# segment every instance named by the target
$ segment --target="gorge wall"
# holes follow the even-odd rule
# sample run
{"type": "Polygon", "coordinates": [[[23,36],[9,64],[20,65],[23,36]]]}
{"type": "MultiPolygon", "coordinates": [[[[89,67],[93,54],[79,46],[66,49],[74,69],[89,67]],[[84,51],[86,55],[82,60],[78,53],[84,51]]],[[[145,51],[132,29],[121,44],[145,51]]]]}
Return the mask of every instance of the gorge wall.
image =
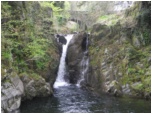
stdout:
{"type": "Polygon", "coordinates": [[[52,94],[52,87],[54,82],[56,78],[59,61],[59,52],[57,43],[53,34],[54,31],[51,19],[52,13],[52,9],[48,6],[36,1],[32,2],[18,1],[11,1],[7,2],[2,2],[2,16],[1,20],[2,30],[2,40],[1,38],[2,43],[1,47],[2,51],[1,62],[2,62],[1,71],[1,87],[1,100],[2,104],[1,111],[4,112],[13,112],[20,107],[21,100],[30,99],[34,97],[42,97],[47,96],[52,94]]]}
{"type": "Polygon", "coordinates": [[[89,50],[90,64],[89,75],[85,78],[87,85],[93,87],[96,91],[109,93],[116,96],[120,96],[125,95],[134,96],[142,98],[150,98],[151,94],[151,54],[150,56],[151,48],[151,21],[151,2],[135,2],[133,7],[131,7],[121,14],[119,15],[123,16],[121,20],[118,16],[115,24],[110,26],[102,23],[98,23],[93,26],[91,32],[89,50]]]}

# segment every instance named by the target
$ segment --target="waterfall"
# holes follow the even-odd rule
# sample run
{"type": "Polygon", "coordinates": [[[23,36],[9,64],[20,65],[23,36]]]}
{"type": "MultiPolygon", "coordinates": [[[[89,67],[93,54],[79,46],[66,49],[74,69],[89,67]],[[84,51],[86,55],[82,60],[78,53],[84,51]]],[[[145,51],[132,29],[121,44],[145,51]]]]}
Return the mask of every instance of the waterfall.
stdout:
{"type": "Polygon", "coordinates": [[[81,81],[82,83],[85,79],[84,78],[88,71],[89,65],[89,58],[85,56],[84,56],[81,62],[81,68],[82,68],[81,72],[81,76],[80,81],[79,79],[76,85],[79,87],[81,86],[81,81]]]}
{"type": "Polygon", "coordinates": [[[86,49],[84,53],[83,54],[83,58],[80,64],[81,68],[81,76],[76,85],[79,87],[81,86],[81,81],[82,83],[85,79],[85,74],[86,76],[89,68],[89,63],[88,50],[88,38],[87,36],[86,43],[86,49]]]}
{"type": "Polygon", "coordinates": [[[68,45],[73,36],[71,33],[70,35],[68,35],[65,37],[67,41],[68,42],[64,45],[62,45],[62,55],[61,55],[59,68],[56,80],[53,86],[55,87],[53,88],[58,88],[60,86],[65,86],[69,85],[68,82],[65,81],[64,77],[66,72],[65,71],[66,62],[65,61],[67,51],[68,45]]]}

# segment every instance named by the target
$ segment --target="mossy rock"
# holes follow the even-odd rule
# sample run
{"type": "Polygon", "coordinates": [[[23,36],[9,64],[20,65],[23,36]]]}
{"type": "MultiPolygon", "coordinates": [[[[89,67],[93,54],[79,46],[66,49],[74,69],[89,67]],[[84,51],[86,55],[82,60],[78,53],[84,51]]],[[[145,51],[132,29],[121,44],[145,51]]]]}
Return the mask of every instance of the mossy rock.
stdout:
{"type": "Polygon", "coordinates": [[[42,78],[41,76],[35,73],[31,73],[29,74],[25,72],[18,75],[22,78],[26,77],[30,79],[29,80],[31,79],[38,80],[42,78]]]}

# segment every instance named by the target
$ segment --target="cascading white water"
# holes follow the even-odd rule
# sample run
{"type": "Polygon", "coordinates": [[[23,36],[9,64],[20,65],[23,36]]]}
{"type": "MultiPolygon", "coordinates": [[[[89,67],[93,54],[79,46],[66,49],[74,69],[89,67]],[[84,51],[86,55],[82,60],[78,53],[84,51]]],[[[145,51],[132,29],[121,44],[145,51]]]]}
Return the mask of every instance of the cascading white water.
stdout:
{"type": "Polygon", "coordinates": [[[85,80],[84,78],[88,71],[89,67],[89,59],[87,54],[88,52],[88,48],[87,50],[88,46],[88,38],[87,36],[86,43],[86,49],[84,53],[83,58],[80,65],[81,65],[81,76],[76,85],[79,87],[81,86],[80,83],[85,80]]]}
{"type": "Polygon", "coordinates": [[[62,46],[62,55],[61,55],[59,68],[56,80],[53,86],[55,87],[53,88],[57,88],[61,86],[65,86],[69,85],[68,82],[66,82],[64,78],[65,72],[65,64],[66,66],[65,60],[67,51],[68,45],[73,36],[72,34],[68,35],[64,38],[68,41],[67,42],[66,44],[62,46]]]}
{"type": "Polygon", "coordinates": [[[79,87],[82,86],[80,84],[83,80],[84,82],[84,77],[87,72],[88,72],[89,66],[89,58],[85,56],[84,56],[81,62],[81,68],[82,66],[81,75],[80,81],[79,79],[76,85],[79,87]]]}

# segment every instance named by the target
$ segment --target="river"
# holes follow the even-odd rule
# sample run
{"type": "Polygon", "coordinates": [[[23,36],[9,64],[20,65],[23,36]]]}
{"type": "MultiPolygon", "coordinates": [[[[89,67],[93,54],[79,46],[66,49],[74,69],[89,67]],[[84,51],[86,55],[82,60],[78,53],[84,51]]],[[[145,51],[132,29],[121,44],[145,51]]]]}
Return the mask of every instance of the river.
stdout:
{"type": "Polygon", "coordinates": [[[79,113],[113,113],[113,112],[117,113],[121,112],[122,113],[150,113],[151,111],[151,105],[150,101],[143,100],[141,99],[121,98],[119,98],[111,96],[104,94],[97,96],[90,92],[86,90],[82,89],[77,86],[73,85],[67,85],[69,86],[65,86],[57,88],[54,89],[54,95],[49,97],[41,98],[35,98],[32,100],[28,100],[24,102],[23,101],[20,108],[20,112],[23,113],[72,113],[70,112],[79,113]]]}

